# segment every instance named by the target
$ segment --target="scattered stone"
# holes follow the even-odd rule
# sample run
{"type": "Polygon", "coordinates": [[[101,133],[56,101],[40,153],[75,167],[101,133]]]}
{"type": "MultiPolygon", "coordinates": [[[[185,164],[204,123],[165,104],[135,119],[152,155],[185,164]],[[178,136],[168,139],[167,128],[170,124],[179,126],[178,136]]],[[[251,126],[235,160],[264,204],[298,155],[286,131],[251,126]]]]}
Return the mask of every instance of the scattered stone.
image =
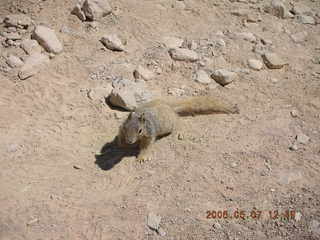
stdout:
{"type": "Polygon", "coordinates": [[[164,37],[162,41],[163,41],[163,42],[167,48],[177,48],[181,47],[184,41],[183,39],[175,37],[164,37]]]}
{"type": "Polygon", "coordinates": [[[231,162],[231,167],[234,168],[238,166],[239,165],[235,162],[233,162],[232,164],[231,162]]]}
{"type": "Polygon", "coordinates": [[[262,55],[264,61],[266,65],[269,69],[279,69],[283,67],[283,66],[287,64],[287,62],[286,62],[276,54],[274,53],[269,52],[262,55]]]}
{"type": "Polygon", "coordinates": [[[147,223],[148,227],[153,230],[158,232],[161,220],[161,216],[159,216],[155,214],[152,211],[151,214],[150,212],[148,216],[147,223]]]}
{"type": "Polygon", "coordinates": [[[109,0],[85,0],[81,8],[83,12],[86,17],[86,20],[92,21],[96,21],[109,14],[112,12],[112,9],[108,1],[109,0]]]}
{"type": "Polygon", "coordinates": [[[112,105],[123,108],[130,111],[134,110],[139,104],[150,101],[152,98],[152,94],[146,89],[144,84],[142,83],[144,82],[135,82],[125,79],[117,79],[113,81],[113,87],[114,87],[109,97],[109,101],[112,105]]]}
{"type": "Polygon", "coordinates": [[[18,144],[14,143],[7,146],[7,152],[12,153],[17,152],[18,151],[20,146],[18,144]]]}
{"type": "Polygon", "coordinates": [[[19,33],[15,32],[5,32],[1,35],[4,35],[2,36],[9,40],[20,40],[22,37],[19,33]]]}
{"type": "Polygon", "coordinates": [[[252,69],[257,70],[261,70],[263,66],[263,65],[262,61],[255,59],[249,59],[248,62],[248,66],[252,69]]]}
{"type": "Polygon", "coordinates": [[[304,24],[308,24],[315,25],[316,23],[315,19],[311,16],[303,15],[299,15],[297,18],[300,23],[304,24]]]}
{"type": "Polygon", "coordinates": [[[91,100],[95,101],[96,100],[103,102],[105,102],[105,100],[110,94],[112,90],[112,88],[109,84],[107,87],[100,87],[89,89],[87,91],[87,97],[91,100]]]}
{"type": "Polygon", "coordinates": [[[109,35],[104,35],[101,39],[100,41],[102,42],[104,46],[110,50],[115,51],[124,51],[125,49],[125,48],[119,37],[115,34],[111,34],[109,35]]]}
{"type": "Polygon", "coordinates": [[[7,27],[6,30],[8,32],[17,32],[17,28],[13,27],[7,27]]]}
{"type": "Polygon", "coordinates": [[[293,151],[297,151],[299,148],[296,142],[296,140],[289,148],[289,150],[293,151]]]}
{"type": "Polygon", "coordinates": [[[196,74],[196,78],[195,81],[196,81],[203,84],[207,84],[211,83],[211,79],[207,73],[205,72],[207,71],[202,70],[198,70],[196,74]]]}
{"type": "Polygon", "coordinates": [[[197,53],[195,51],[184,48],[174,48],[169,50],[169,55],[170,53],[171,58],[177,61],[195,62],[196,61],[200,58],[199,57],[197,53]]]}
{"type": "Polygon", "coordinates": [[[163,237],[166,236],[166,233],[162,227],[159,227],[158,232],[159,235],[163,237]]]}
{"type": "Polygon", "coordinates": [[[9,56],[6,61],[6,62],[9,66],[13,68],[20,67],[24,64],[22,60],[20,58],[13,55],[9,55],[9,56]]]}
{"type": "Polygon", "coordinates": [[[215,45],[218,47],[225,47],[226,45],[225,41],[222,39],[218,39],[215,41],[215,45]]]}
{"type": "Polygon", "coordinates": [[[282,0],[274,0],[271,2],[271,6],[266,9],[267,11],[268,12],[273,15],[283,19],[286,18],[290,18],[294,16],[289,12],[284,3],[282,0]]]}
{"type": "Polygon", "coordinates": [[[293,182],[300,181],[302,178],[303,180],[303,175],[300,171],[292,170],[291,171],[287,170],[284,170],[279,173],[279,175],[278,182],[283,185],[285,185],[289,184],[293,182]]]}
{"type": "Polygon", "coordinates": [[[262,20],[261,15],[257,13],[249,13],[246,20],[247,20],[248,23],[254,23],[261,22],[262,20]]]}
{"type": "Polygon", "coordinates": [[[26,39],[22,41],[20,47],[29,55],[31,55],[35,53],[41,53],[42,49],[38,42],[36,40],[30,39],[26,39]]]}
{"type": "Polygon", "coordinates": [[[296,222],[297,220],[297,222],[301,220],[302,216],[302,214],[300,212],[296,212],[294,218],[296,222]]]}
{"type": "Polygon", "coordinates": [[[143,79],[147,81],[153,79],[155,76],[155,74],[151,71],[139,65],[134,71],[133,76],[134,74],[135,79],[143,79]]]}
{"type": "Polygon", "coordinates": [[[211,76],[213,79],[221,85],[224,86],[230,84],[237,76],[238,75],[234,72],[224,69],[220,69],[215,71],[214,71],[211,76]]]}
{"type": "Polygon", "coordinates": [[[24,28],[24,29],[28,28],[28,26],[32,24],[32,22],[31,18],[26,15],[22,14],[13,14],[5,17],[4,22],[6,27],[11,27],[24,28]]]}
{"type": "Polygon", "coordinates": [[[295,118],[299,116],[299,112],[297,110],[293,110],[290,112],[291,116],[295,118]]]}
{"type": "Polygon", "coordinates": [[[306,135],[302,133],[298,133],[300,134],[297,134],[296,138],[297,142],[301,143],[302,144],[307,144],[310,139],[311,138],[306,135]]]}
{"type": "Polygon", "coordinates": [[[178,96],[183,96],[185,94],[185,90],[184,90],[180,88],[169,88],[167,91],[167,92],[169,95],[178,96]]]}
{"type": "Polygon", "coordinates": [[[72,14],[76,15],[81,21],[85,21],[86,20],[86,16],[84,12],[83,12],[81,8],[82,7],[78,2],[74,8],[71,13],[72,14]]]}
{"type": "Polygon", "coordinates": [[[39,222],[39,219],[35,218],[36,219],[33,219],[26,223],[27,226],[30,226],[34,224],[39,222]]]}
{"type": "Polygon", "coordinates": [[[304,15],[302,14],[311,15],[312,13],[311,8],[309,7],[296,2],[296,4],[295,2],[292,10],[292,12],[296,15],[304,15]]]}
{"type": "Polygon", "coordinates": [[[255,35],[249,32],[241,32],[243,33],[239,33],[237,34],[239,38],[240,38],[253,43],[257,41],[256,37],[254,36],[255,35]]]}
{"type": "Polygon", "coordinates": [[[308,33],[305,31],[301,32],[299,32],[295,34],[292,34],[291,36],[292,40],[296,43],[300,43],[306,41],[308,36],[308,33]]]}
{"type": "Polygon", "coordinates": [[[314,234],[320,235],[320,222],[319,222],[316,220],[312,220],[310,223],[309,228],[310,232],[312,232],[314,234]]]}
{"type": "Polygon", "coordinates": [[[248,15],[249,14],[247,9],[236,9],[232,11],[231,14],[235,16],[242,17],[247,17],[248,15]]]}
{"type": "Polygon", "coordinates": [[[276,83],[280,81],[276,78],[272,78],[270,79],[272,83],[276,83]]]}
{"type": "Polygon", "coordinates": [[[21,80],[24,80],[36,74],[43,69],[45,65],[49,63],[49,57],[43,54],[37,53],[36,54],[30,55],[30,56],[26,58],[25,63],[22,67],[18,75],[21,80]]]}
{"type": "Polygon", "coordinates": [[[80,170],[84,168],[79,165],[73,165],[73,168],[77,170],[80,170]]]}
{"type": "Polygon", "coordinates": [[[32,38],[38,41],[39,44],[43,47],[50,53],[58,54],[62,52],[63,48],[63,46],[62,44],[57,37],[55,31],[49,28],[42,25],[38,25],[35,29],[32,35],[32,38]]]}

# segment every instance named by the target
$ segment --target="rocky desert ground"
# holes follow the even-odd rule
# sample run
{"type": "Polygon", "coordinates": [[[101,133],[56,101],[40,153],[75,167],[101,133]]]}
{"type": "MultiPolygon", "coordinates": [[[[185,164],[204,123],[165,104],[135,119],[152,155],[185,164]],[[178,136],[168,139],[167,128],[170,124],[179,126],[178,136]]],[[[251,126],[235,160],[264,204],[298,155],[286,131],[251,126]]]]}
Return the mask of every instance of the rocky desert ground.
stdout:
{"type": "Polygon", "coordinates": [[[166,239],[170,240],[203,239],[239,240],[244,239],[305,239],[320,240],[320,1],[316,0],[129,0],[84,0],[80,2],[57,0],[0,0],[0,156],[0,240],[41,239],[102,239],[166,239]],[[141,164],[137,162],[134,152],[122,152],[110,147],[120,125],[131,110],[142,102],[157,98],[193,96],[210,95],[238,105],[241,114],[231,115],[218,114],[186,117],[181,118],[182,136],[171,135],[156,142],[152,152],[152,160],[141,164]]]}

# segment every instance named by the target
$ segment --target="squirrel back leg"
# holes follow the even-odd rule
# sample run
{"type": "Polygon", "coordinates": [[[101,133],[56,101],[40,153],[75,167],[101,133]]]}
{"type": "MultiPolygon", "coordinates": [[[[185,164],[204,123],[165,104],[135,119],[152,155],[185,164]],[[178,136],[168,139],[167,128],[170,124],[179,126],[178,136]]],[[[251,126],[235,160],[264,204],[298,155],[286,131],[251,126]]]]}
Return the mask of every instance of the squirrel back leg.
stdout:
{"type": "Polygon", "coordinates": [[[147,161],[151,160],[151,147],[154,142],[155,142],[155,138],[144,138],[140,140],[139,146],[140,150],[139,154],[137,158],[137,161],[141,163],[147,161]]]}

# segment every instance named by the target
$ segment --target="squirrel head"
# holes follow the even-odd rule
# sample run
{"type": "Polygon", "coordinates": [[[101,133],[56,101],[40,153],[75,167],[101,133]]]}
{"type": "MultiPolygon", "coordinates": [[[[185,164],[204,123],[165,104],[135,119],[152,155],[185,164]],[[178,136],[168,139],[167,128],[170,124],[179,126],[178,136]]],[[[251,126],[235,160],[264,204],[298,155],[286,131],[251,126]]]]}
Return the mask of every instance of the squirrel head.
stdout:
{"type": "Polygon", "coordinates": [[[144,113],[137,113],[134,112],[130,113],[123,127],[123,134],[125,134],[125,139],[126,143],[131,144],[133,144],[137,142],[145,133],[145,117],[144,113]]]}

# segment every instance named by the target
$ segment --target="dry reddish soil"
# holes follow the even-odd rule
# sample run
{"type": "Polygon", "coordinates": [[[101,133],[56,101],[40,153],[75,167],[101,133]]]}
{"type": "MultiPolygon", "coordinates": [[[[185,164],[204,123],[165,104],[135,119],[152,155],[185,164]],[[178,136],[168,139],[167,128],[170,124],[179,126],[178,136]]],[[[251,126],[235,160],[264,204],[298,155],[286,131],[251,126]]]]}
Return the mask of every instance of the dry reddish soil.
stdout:
{"type": "MultiPolygon", "coordinates": [[[[0,240],[29,239],[215,239],[230,240],[243,239],[320,239],[320,64],[314,61],[320,54],[320,25],[301,24],[295,19],[280,19],[261,10],[269,1],[240,1],[185,0],[184,4],[173,0],[151,0],[110,1],[115,13],[100,20],[96,29],[69,13],[77,1],[49,0],[24,0],[0,1],[0,16],[22,12],[28,15],[37,23],[43,23],[54,29],[64,45],[64,52],[52,59],[45,70],[24,81],[18,80],[16,69],[8,69],[2,56],[0,60],[0,157],[0,240]],[[116,152],[100,155],[117,134],[118,128],[128,113],[111,109],[103,100],[87,98],[87,90],[110,86],[112,77],[117,76],[133,79],[132,71],[137,64],[153,69],[160,67],[162,71],[156,78],[146,82],[149,89],[163,96],[179,91],[184,95],[212,94],[238,104],[240,115],[210,115],[181,118],[184,133],[181,141],[172,135],[157,141],[152,152],[153,160],[139,165],[133,156],[125,156],[115,161],[116,152]],[[232,36],[239,32],[252,32],[257,38],[271,41],[269,48],[290,63],[281,69],[270,70],[265,65],[261,71],[245,71],[230,85],[216,88],[199,84],[193,80],[194,72],[200,68],[199,63],[173,62],[162,42],[163,36],[173,36],[195,41],[201,57],[207,57],[205,69],[248,69],[247,62],[249,58],[262,59],[253,49],[257,44],[232,36]],[[127,52],[113,52],[105,49],[98,40],[106,33],[118,33],[127,43],[127,52]],[[240,8],[246,9],[261,16],[262,22],[243,24],[242,17],[231,15],[232,11],[240,8]],[[152,212],[161,216],[160,227],[166,233],[161,236],[147,226],[147,216],[152,212]],[[203,47],[208,40],[213,39],[218,31],[222,31],[226,46],[218,49],[203,47]],[[296,152],[289,149],[297,135],[303,133],[311,138],[306,144],[299,144],[296,152]],[[296,44],[290,35],[303,31],[309,33],[306,41],[296,44]],[[233,218],[211,219],[213,211],[228,211],[233,218]],[[296,213],[295,219],[274,216],[277,209],[281,215],[288,210],[296,213]],[[237,218],[236,210],[243,211],[245,219],[237,218]],[[253,212],[263,214],[255,219],[249,216],[253,212]],[[290,111],[296,111],[299,116],[293,117],[290,111]],[[274,218],[270,218],[269,210],[274,218]]],[[[24,54],[20,48],[0,46],[1,54],[13,53],[19,56],[24,54]]],[[[298,1],[319,13],[320,1],[298,1]]]]}

